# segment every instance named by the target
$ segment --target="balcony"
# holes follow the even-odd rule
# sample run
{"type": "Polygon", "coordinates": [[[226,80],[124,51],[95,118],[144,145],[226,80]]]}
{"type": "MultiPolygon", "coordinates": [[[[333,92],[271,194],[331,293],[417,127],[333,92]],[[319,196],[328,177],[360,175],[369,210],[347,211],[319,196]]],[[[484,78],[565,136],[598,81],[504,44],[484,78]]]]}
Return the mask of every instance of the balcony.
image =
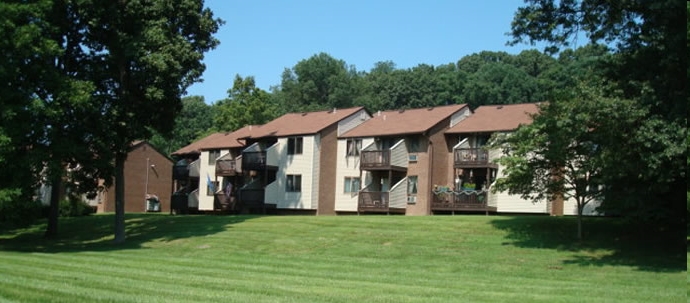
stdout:
{"type": "Polygon", "coordinates": [[[378,150],[374,151],[361,151],[361,160],[360,164],[361,168],[366,169],[370,169],[385,168],[390,167],[390,150],[378,150]]]}
{"type": "Polygon", "coordinates": [[[239,171],[239,167],[238,162],[241,164],[238,159],[233,158],[232,155],[229,153],[217,159],[215,168],[216,172],[216,176],[233,176],[238,175],[239,171]]]}
{"type": "Polygon", "coordinates": [[[456,148],[454,151],[454,164],[456,168],[479,167],[488,167],[497,168],[497,164],[489,162],[489,152],[482,148],[456,148]]]}
{"type": "Polygon", "coordinates": [[[200,163],[198,159],[190,163],[185,159],[184,159],[177,162],[173,167],[173,180],[184,181],[190,178],[199,178],[199,173],[200,163]]]}
{"type": "Polygon", "coordinates": [[[389,212],[389,192],[382,192],[360,191],[359,194],[358,208],[358,212],[389,212]]]}
{"type": "Polygon", "coordinates": [[[245,151],[242,155],[241,163],[243,170],[262,170],[266,169],[266,151],[245,151]]]}
{"type": "Polygon", "coordinates": [[[265,208],[266,206],[264,200],[265,194],[265,190],[262,188],[244,188],[239,190],[239,201],[234,207],[239,210],[240,209],[248,211],[250,213],[265,213],[265,208]]]}
{"type": "Polygon", "coordinates": [[[368,187],[359,192],[358,207],[358,212],[383,212],[387,213],[394,212],[400,212],[404,213],[406,209],[407,199],[407,178],[403,178],[388,191],[384,192],[380,191],[373,191],[368,187]]]}
{"type": "Polygon", "coordinates": [[[492,211],[496,211],[496,207],[491,207],[487,204],[488,200],[488,192],[481,190],[451,191],[447,190],[433,190],[433,198],[431,206],[432,211],[492,211]]]}
{"type": "Polygon", "coordinates": [[[200,159],[198,159],[189,164],[189,177],[195,178],[199,178],[200,176],[200,159]]]}
{"type": "Polygon", "coordinates": [[[374,144],[369,146],[373,148],[366,147],[360,154],[360,168],[366,170],[396,170],[403,171],[407,170],[409,161],[408,152],[404,140],[399,140],[394,146],[389,149],[375,149],[374,144]]]}
{"type": "Polygon", "coordinates": [[[183,181],[188,179],[189,177],[189,167],[187,163],[184,160],[177,163],[173,166],[173,179],[176,180],[181,180],[183,181]]]}
{"type": "Polygon", "coordinates": [[[229,197],[223,192],[219,192],[214,195],[215,197],[214,205],[215,204],[214,208],[219,209],[226,212],[229,211],[233,211],[237,210],[237,200],[233,197],[229,197]]]}

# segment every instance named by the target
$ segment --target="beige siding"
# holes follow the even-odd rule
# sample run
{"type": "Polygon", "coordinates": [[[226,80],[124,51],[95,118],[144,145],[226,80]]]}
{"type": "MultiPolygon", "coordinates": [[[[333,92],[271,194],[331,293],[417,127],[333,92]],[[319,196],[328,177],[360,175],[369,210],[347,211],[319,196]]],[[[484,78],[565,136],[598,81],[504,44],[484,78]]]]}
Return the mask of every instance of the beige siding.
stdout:
{"type": "Polygon", "coordinates": [[[389,208],[396,208],[405,209],[407,205],[407,178],[403,178],[403,179],[392,187],[390,191],[389,202],[389,208]]]}
{"type": "Polygon", "coordinates": [[[404,140],[399,140],[391,149],[391,153],[390,164],[393,166],[404,167],[408,167],[409,160],[408,156],[409,156],[406,145],[404,140]]]}
{"type": "MultiPolygon", "coordinates": [[[[489,194],[489,205],[497,207],[497,212],[518,213],[548,213],[548,203],[544,201],[534,203],[529,200],[523,199],[518,195],[511,195],[505,192],[498,192],[489,194]]],[[[491,162],[501,156],[500,150],[489,150],[489,158],[491,162]]],[[[504,177],[504,167],[499,164],[498,173],[499,178],[504,177]]]]}
{"type": "MultiPolygon", "coordinates": [[[[573,197],[564,201],[564,215],[577,215],[577,202],[573,197]]],[[[583,211],[583,215],[589,216],[593,216],[600,215],[596,210],[597,207],[600,206],[600,201],[591,201],[584,207],[583,211]]]]}
{"type": "Polygon", "coordinates": [[[450,123],[450,127],[454,126],[471,115],[472,114],[469,108],[465,107],[460,111],[457,112],[451,116],[450,123]]]}
{"type": "Polygon", "coordinates": [[[271,158],[275,156],[278,167],[276,181],[268,185],[265,192],[265,203],[275,203],[278,208],[291,209],[314,209],[312,204],[314,179],[314,164],[315,136],[303,136],[303,154],[299,155],[287,155],[287,138],[280,138],[276,144],[267,150],[267,162],[271,163],[271,158]],[[301,192],[286,192],[286,175],[301,175],[301,192]]]}
{"type": "MultiPolygon", "coordinates": [[[[221,181],[215,175],[215,160],[212,165],[208,163],[210,154],[210,152],[206,150],[201,152],[199,160],[199,204],[198,206],[200,211],[214,211],[214,197],[212,192],[209,197],[208,188],[208,179],[210,178],[211,181],[221,181]]],[[[227,148],[226,150],[220,150],[220,156],[224,155],[230,152],[227,148]]],[[[216,191],[221,190],[217,186],[216,191]]]]}
{"type": "MultiPolygon", "coordinates": [[[[339,212],[356,212],[358,204],[358,197],[357,193],[345,193],[344,183],[346,177],[361,177],[360,186],[364,186],[366,181],[363,175],[361,176],[359,165],[360,160],[360,156],[347,156],[347,140],[345,139],[338,140],[337,159],[336,181],[335,192],[335,210],[339,212]]],[[[362,139],[362,146],[365,147],[375,142],[373,138],[362,139]]]]}
{"type": "Polygon", "coordinates": [[[372,117],[363,109],[356,113],[338,122],[338,136],[339,136],[348,131],[370,119],[372,117]]]}

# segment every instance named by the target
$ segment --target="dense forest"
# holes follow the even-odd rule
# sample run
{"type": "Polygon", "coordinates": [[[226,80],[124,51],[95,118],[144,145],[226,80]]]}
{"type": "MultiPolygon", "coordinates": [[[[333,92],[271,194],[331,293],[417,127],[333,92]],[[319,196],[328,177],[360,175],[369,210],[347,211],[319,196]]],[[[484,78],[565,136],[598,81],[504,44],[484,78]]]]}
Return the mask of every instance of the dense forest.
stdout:
{"type": "Polygon", "coordinates": [[[283,71],[281,83],[275,86],[268,92],[256,87],[252,76],[235,75],[227,98],[222,100],[205,100],[200,96],[183,97],[183,109],[177,118],[172,135],[167,138],[159,135],[152,137],[153,144],[170,153],[212,132],[232,131],[249,124],[263,124],[287,112],[308,111],[363,106],[370,111],[426,107],[451,104],[467,103],[472,108],[488,104],[506,104],[548,101],[552,96],[571,87],[584,80],[600,77],[602,68],[598,66],[611,58],[612,52],[606,45],[591,44],[580,48],[563,50],[556,55],[550,55],[538,50],[528,50],[515,55],[504,52],[483,51],[460,58],[458,62],[436,66],[421,64],[409,69],[398,69],[393,61],[378,62],[370,71],[359,71],[344,60],[335,58],[325,53],[316,54],[298,62],[291,68],[283,71]]]}

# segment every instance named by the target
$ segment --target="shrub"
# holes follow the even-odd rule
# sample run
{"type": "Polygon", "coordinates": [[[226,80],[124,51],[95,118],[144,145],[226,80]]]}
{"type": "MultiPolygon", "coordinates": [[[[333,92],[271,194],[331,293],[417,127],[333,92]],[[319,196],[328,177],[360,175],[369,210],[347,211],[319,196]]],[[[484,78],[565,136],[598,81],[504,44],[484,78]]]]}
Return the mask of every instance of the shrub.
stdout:
{"type": "Polygon", "coordinates": [[[85,216],[90,214],[94,212],[92,207],[85,202],[75,198],[69,199],[64,199],[60,201],[59,208],[59,213],[60,217],[72,217],[85,216]]]}
{"type": "Polygon", "coordinates": [[[21,189],[0,189],[0,225],[11,227],[20,227],[27,226],[34,223],[41,215],[41,209],[42,207],[40,201],[34,201],[23,196],[21,189]]]}

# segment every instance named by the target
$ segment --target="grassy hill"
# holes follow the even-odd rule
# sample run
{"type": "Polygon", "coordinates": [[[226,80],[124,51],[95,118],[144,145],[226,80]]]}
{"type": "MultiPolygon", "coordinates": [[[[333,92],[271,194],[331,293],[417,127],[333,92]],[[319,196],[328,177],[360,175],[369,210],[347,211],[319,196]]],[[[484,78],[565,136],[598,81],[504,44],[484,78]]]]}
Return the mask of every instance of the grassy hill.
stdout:
{"type": "Polygon", "coordinates": [[[139,214],[127,216],[127,244],[111,245],[113,215],[61,219],[59,239],[47,241],[41,238],[44,225],[40,224],[21,230],[3,231],[0,237],[0,301],[33,302],[685,302],[687,289],[687,251],[676,237],[657,229],[632,227],[619,219],[589,218],[585,221],[586,241],[575,241],[575,219],[532,216],[435,216],[415,217],[393,216],[350,216],[328,217],[295,216],[179,216],[139,214]]]}

